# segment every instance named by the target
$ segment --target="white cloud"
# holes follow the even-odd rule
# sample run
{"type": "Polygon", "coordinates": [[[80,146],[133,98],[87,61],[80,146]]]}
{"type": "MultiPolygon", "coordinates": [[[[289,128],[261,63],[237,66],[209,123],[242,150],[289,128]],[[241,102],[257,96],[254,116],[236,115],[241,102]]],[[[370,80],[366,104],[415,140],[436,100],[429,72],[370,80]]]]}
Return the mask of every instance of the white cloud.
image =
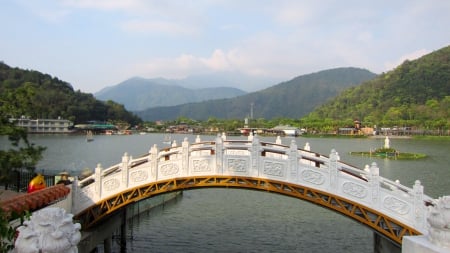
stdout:
{"type": "Polygon", "coordinates": [[[148,33],[160,33],[172,35],[191,35],[197,33],[196,27],[192,27],[186,24],[179,23],[166,21],[148,20],[129,20],[121,23],[121,28],[125,31],[131,32],[148,33]]]}
{"type": "Polygon", "coordinates": [[[138,11],[143,6],[140,0],[135,0],[63,0],[62,4],[69,7],[81,8],[92,9],[103,10],[107,11],[112,10],[138,11]]]}
{"type": "Polygon", "coordinates": [[[394,61],[390,62],[386,62],[384,65],[386,71],[392,70],[401,64],[406,60],[414,60],[419,58],[429,53],[430,53],[430,51],[426,49],[422,49],[415,51],[402,56],[398,59],[394,61]]]}

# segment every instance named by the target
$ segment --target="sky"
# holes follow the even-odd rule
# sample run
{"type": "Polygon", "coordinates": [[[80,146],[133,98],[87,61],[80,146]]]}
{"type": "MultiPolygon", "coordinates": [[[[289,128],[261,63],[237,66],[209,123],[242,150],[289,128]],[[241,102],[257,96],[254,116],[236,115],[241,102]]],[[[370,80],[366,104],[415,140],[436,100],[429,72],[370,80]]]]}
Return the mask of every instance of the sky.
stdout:
{"type": "MultiPolygon", "coordinates": [[[[215,74],[244,75],[261,79],[286,81],[298,76],[336,67],[355,67],[364,68],[376,73],[382,73],[393,69],[407,59],[412,60],[450,44],[450,1],[446,0],[339,0],[129,0],[0,0],[0,60],[9,66],[35,70],[55,76],[71,84],[75,90],[93,93],[105,87],[115,85],[131,77],[180,79],[190,76],[215,74]]],[[[255,88],[246,87],[244,82],[240,88],[248,91],[255,88]]]]}

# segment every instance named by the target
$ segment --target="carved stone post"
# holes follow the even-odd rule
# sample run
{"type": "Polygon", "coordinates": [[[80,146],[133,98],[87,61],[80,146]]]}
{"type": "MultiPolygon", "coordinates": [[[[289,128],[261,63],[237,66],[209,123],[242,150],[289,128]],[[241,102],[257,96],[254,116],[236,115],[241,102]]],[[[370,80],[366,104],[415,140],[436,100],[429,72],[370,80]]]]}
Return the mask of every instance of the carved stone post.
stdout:
{"type": "Polygon", "coordinates": [[[97,164],[97,166],[95,169],[95,194],[96,198],[95,201],[101,199],[101,194],[102,194],[101,190],[102,186],[102,175],[101,177],[102,169],[101,164],[97,164]]]}
{"type": "Polygon", "coordinates": [[[330,185],[329,187],[331,192],[335,192],[337,191],[338,171],[338,163],[339,157],[335,149],[332,149],[329,158],[329,165],[330,185]]]}
{"type": "Polygon", "coordinates": [[[419,180],[416,180],[414,185],[413,187],[414,205],[415,227],[422,229],[425,227],[425,208],[424,204],[423,199],[424,188],[419,180]]]}
{"type": "Polygon", "coordinates": [[[124,187],[128,187],[128,178],[129,162],[130,158],[126,152],[125,152],[122,158],[121,170],[122,176],[122,182],[124,185],[124,187]]]}
{"type": "Polygon", "coordinates": [[[82,226],[78,223],[74,224],[72,219],[73,215],[66,212],[63,208],[55,207],[51,208],[49,207],[40,210],[32,214],[30,220],[24,221],[24,225],[18,228],[19,235],[15,243],[15,249],[17,253],[46,252],[50,253],[54,252],[63,253],[78,253],[77,245],[81,239],[81,235],[79,231],[82,226]]]}
{"type": "Polygon", "coordinates": [[[158,168],[158,149],[156,144],[154,144],[150,150],[149,152],[150,162],[150,178],[152,182],[156,181],[158,176],[157,174],[158,168]]]}
{"type": "Polygon", "coordinates": [[[289,156],[290,177],[289,181],[294,182],[298,181],[297,180],[298,170],[298,148],[296,143],[295,140],[292,140],[290,145],[289,156]]]}
{"type": "Polygon", "coordinates": [[[261,157],[260,154],[260,145],[259,138],[255,135],[254,137],[253,135],[251,150],[251,164],[249,170],[250,168],[250,175],[254,175],[257,176],[258,177],[264,173],[261,172],[265,169],[259,164],[260,162],[261,157]],[[257,175],[255,175],[254,171],[255,172],[257,172],[257,175]]]}
{"type": "Polygon", "coordinates": [[[379,208],[381,205],[379,195],[380,184],[379,175],[379,169],[376,163],[374,161],[369,168],[370,173],[369,176],[369,180],[371,188],[372,202],[373,206],[379,208]]]}

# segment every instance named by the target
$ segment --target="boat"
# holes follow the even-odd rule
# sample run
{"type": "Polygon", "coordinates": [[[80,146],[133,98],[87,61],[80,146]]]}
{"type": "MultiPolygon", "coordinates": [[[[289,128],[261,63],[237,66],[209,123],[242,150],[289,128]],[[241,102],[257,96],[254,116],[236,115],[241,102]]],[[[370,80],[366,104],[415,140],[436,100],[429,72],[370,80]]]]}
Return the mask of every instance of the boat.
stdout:
{"type": "Polygon", "coordinates": [[[93,132],[90,130],[88,130],[86,134],[86,141],[89,142],[93,141],[94,140],[93,136],[93,132]]]}

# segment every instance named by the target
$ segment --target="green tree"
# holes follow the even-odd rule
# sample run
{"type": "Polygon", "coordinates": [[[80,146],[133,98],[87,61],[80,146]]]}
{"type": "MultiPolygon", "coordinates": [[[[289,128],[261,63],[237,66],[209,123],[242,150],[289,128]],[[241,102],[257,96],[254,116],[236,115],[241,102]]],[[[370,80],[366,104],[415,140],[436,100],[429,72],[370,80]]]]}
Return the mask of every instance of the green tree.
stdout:
{"type": "MultiPolygon", "coordinates": [[[[32,143],[28,141],[26,129],[17,127],[6,118],[7,117],[0,116],[0,136],[7,136],[10,143],[10,149],[0,150],[0,183],[4,185],[6,190],[11,182],[11,177],[13,172],[24,168],[31,172],[34,171],[36,163],[42,158],[42,154],[46,147],[36,146],[32,143]]],[[[0,111],[1,115],[5,115],[2,110],[0,103],[0,111]]]]}

